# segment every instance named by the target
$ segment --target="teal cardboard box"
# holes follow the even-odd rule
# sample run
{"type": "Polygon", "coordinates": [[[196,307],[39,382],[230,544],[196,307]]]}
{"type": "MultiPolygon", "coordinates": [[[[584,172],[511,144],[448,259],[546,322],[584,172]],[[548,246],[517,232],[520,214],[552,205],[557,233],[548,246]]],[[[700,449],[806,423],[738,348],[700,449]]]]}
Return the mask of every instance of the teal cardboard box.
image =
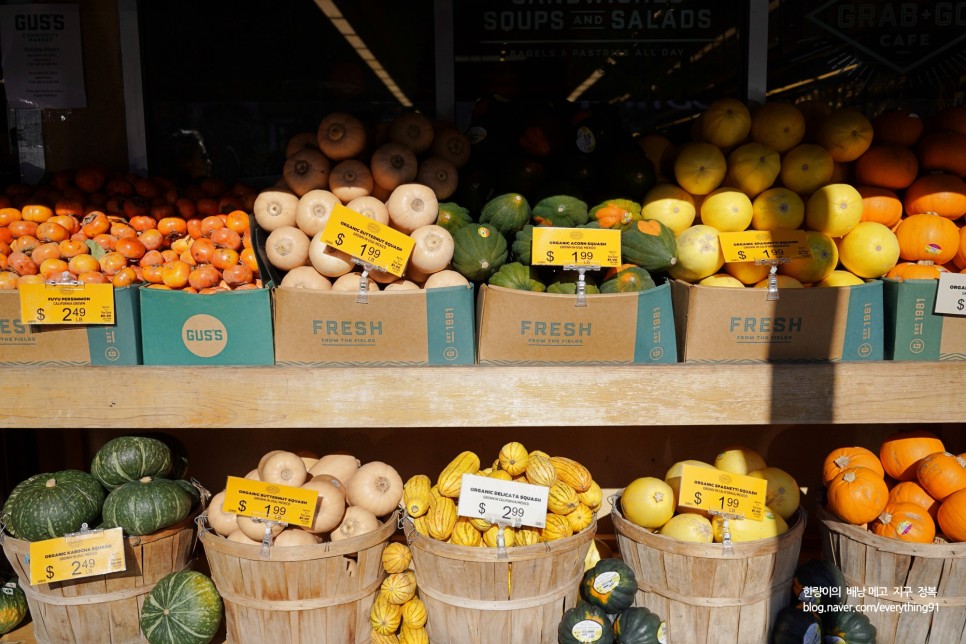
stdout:
{"type": "Polygon", "coordinates": [[[45,365],[56,366],[91,365],[102,366],[119,365],[124,366],[137,365],[142,363],[140,325],[139,288],[135,287],[114,288],[115,323],[110,325],[26,325],[22,323],[19,290],[0,291],[0,365],[45,365]]]}
{"type": "Polygon", "coordinates": [[[475,323],[473,287],[458,286],[428,289],[369,292],[365,302],[358,302],[358,292],[312,290],[286,286],[273,289],[276,363],[282,365],[341,366],[389,366],[466,365],[475,364],[475,323]]]}
{"type": "Polygon", "coordinates": [[[767,300],[767,288],[727,288],[696,285],[676,280],[671,284],[679,353],[687,363],[736,363],[846,361],[876,361],[884,358],[883,283],[877,279],[857,286],[794,288],[779,289],[778,299],[767,300]]]}
{"type": "Polygon", "coordinates": [[[268,288],[219,292],[208,295],[142,287],[140,293],[142,350],[144,365],[274,365],[273,335],[270,292],[268,288]]]}
{"type": "Polygon", "coordinates": [[[938,285],[938,280],[912,280],[900,281],[884,278],[884,296],[886,311],[886,359],[903,361],[966,360],[966,317],[934,314],[938,285]]]}
{"type": "Polygon", "coordinates": [[[480,288],[477,310],[479,334],[478,353],[480,364],[500,365],[623,364],[656,364],[677,362],[675,332],[669,286],[665,283],[643,292],[587,295],[586,306],[577,306],[576,295],[541,293],[484,285],[480,288]]]}

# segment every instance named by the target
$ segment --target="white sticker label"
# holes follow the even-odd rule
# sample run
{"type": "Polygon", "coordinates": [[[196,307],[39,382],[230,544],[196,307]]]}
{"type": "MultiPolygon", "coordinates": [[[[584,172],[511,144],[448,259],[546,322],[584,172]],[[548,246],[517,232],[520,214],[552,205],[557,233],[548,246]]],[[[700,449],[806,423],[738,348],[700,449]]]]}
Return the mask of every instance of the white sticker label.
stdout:
{"type": "Polygon", "coordinates": [[[620,574],[615,571],[607,571],[598,575],[594,578],[593,585],[594,590],[601,594],[608,594],[618,586],[620,582],[620,574]]]}
{"type": "Polygon", "coordinates": [[[667,644],[668,640],[667,638],[668,630],[666,622],[662,621],[659,626],[657,633],[657,637],[659,644],[667,644]]]}
{"type": "Polygon", "coordinates": [[[501,523],[517,527],[524,525],[539,528],[545,528],[549,487],[489,478],[484,476],[464,474],[462,478],[458,509],[458,515],[473,518],[481,518],[494,523],[501,523]]]}
{"type": "Polygon", "coordinates": [[[944,273],[940,276],[934,310],[935,314],[945,314],[961,316],[966,316],[966,274],[960,273],[944,273]]]}
{"type": "Polygon", "coordinates": [[[576,640],[583,643],[591,643],[596,642],[602,637],[603,631],[602,625],[595,621],[591,620],[584,620],[579,622],[572,627],[571,633],[576,640]]]}

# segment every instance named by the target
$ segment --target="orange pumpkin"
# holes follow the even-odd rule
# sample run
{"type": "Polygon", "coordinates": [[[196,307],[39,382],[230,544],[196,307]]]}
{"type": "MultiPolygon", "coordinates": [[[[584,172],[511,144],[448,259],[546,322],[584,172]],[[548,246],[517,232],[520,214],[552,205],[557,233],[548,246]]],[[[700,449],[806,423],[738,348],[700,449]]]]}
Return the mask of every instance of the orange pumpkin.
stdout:
{"type": "Polygon", "coordinates": [[[873,533],[883,537],[911,543],[932,543],[935,537],[936,528],[934,520],[925,509],[913,503],[903,502],[889,502],[883,512],[871,523],[870,527],[873,533]]]}
{"type": "Polygon", "coordinates": [[[862,198],[863,204],[863,212],[861,221],[873,221],[884,225],[891,229],[900,222],[903,212],[902,202],[894,191],[876,186],[856,186],[862,198]]]}
{"type": "Polygon", "coordinates": [[[856,182],[861,185],[869,185],[896,190],[906,189],[917,177],[919,172],[919,163],[915,154],[908,148],[896,145],[872,145],[854,163],[854,177],[856,182]]]}
{"type": "Polygon", "coordinates": [[[827,491],[828,508],[842,520],[855,525],[861,525],[874,520],[882,513],[888,501],[888,489],[884,479],[874,470],[863,467],[852,467],[842,471],[829,483],[827,491]]]}
{"type": "Polygon", "coordinates": [[[933,279],[938,280],[943,273],[949,272],[947,268],[929,261],[920,261],[918,262],[899,262],[891,269],[886,273],[885,277],[896,280],[920,280],[933,279]]]}
{"type": "Polygon", "coordinates": [[[889,144],[907,146],[914,146],[924,132],[924,122],[917,114],[901,108],[893,108],[884,110],[872,119],[874,133],[873,142],[877,144],[889,144]]]}
{"type": "Polygon", "coordinates": [[[900,246],[900,258],[910,261],[928,260],[938,264],[944,264],[954,259],[960,243],[958,227],[952,220],[930,213],[908,214],[894,230],[900,246]]]}
{"type": "Polygon", "coordinates": [[[966,106],[945,106],[937,113],[933,119],[933,123],[937,129],[966,134],[966,106]]]}
{"type": "Polygon", "coordinates": [[[912,214],[927,213],[934,213],[952,220],[956,220],[966,212],[966,183],[960,177],[945,173],[934,173],[920,176],[905,191],[903,202],[906,213],[912,214]]]}
{"type": "Polygon", "coordinates": [[[933,453],[946,451],[942,441],[932,433],[924,430],[895,431],[883,441],[880,447],[880,457],[885,473],[898,481],[916,480],[917,470],[919,460],[933,453]]]}
{"type": "Polygon", "coordinates": [[[959,542],[966,541],[966,490],[961,490],[949,496],[942,502],[937,513],[937,522],[942,533],[950,540],[959,542]]]}
{"type": "Polygon", "coordinates": [[[945,452],[936,452],[925,457],[919,461],[917,472],[917,479],[920,485],[935,499],[942,501],[952,494],[966,487],[966,461],[955,455],[945,452]]]}
{"type": "Polygon", "coordinates": [[[826,456],[823,467],[823,482],[826,486],[843,470],[854,467],[865,467],[877,471],[880,476],[884,478],[884,471],[877,455],[869,449],[859,446],[835,448],[826,456]]]}
{"type": "Polygon", "coordinates": [[[889,491],[889,501],[894,503],[897,502],[904,502],[913,503],[923,508],[935,519],[940,503],[934,498],[916,481],[906,481],[895,484],[889,491]]]}
{"type": "Polygon", "coordinates": [[[959,242],[956,254],[953,261],[958,267],[966,269],[966,226],[961,226],[959,229],[959,242]]]}
{"type": "Polygon", "coordinates": [[[941,171],[960,176],[966,175],[966,134],[950,131],[938,131],[927,134],[921,138],[916,147],[916,156],[918,157],[919,165],[924,171],[941,171]]]}

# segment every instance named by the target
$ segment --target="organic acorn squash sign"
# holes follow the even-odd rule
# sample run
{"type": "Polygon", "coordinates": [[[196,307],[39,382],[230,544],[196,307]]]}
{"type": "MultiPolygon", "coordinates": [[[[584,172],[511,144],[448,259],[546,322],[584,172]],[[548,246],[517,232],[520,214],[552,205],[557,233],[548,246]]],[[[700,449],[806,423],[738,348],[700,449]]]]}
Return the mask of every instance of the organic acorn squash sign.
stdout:
{"type": "Polygon", "coordinates": [[[713,513],[735,516],[761,521],[764,515],[767,486],[767,480],[733,473],[688,465],[682,465],[679,505],[702,510],[713,513]]]}
{"type": "Polygon", "coordinates": [[[552,227],[534,227],[531,256],[533,265],[545,265],[615,267],[619,266],[621,261],[620,240],[620,230],[552,227]]]}

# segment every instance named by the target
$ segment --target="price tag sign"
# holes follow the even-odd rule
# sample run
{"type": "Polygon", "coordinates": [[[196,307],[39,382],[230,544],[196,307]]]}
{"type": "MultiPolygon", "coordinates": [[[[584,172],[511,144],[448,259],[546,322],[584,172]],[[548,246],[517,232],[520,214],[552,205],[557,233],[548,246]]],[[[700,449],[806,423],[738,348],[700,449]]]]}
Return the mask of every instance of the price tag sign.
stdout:
{"type": "Polygon", "coordinates": [[[620,230],[547,227],[533,227],[533,236],[531,252],[532,264],[541,265],[616,267],[621,264],[620,230]]]}
{"type": "Polygon", "coordinates": [[[353,211],[347,207],[337,204],[334,208],[326,225],[322,232],[321,239],[324,243],[364,262],[401,277],[404,272],[415,242],[412,237],[353,211]]]}
{"type": "Polygon", "coordinates": [[[689,465],[682,466],[679,505],[717,513],[739,516],[744,518],[761,521],[764,515],[767,486],[767,480],[717,470],[689,465]]]}
{"type": "Polygon", "coordinates": [[[30,543],[29,552],[29,572],[31,585],[77,579],[102,574],[124,571],[126,567],[124,552],[122,528],[118,527],[106,530],[98,530],[30,543]]]}
{"type": "Polygon", "coordinates": [[[934,312],[938,314],[944,314],[960,316],[966,316],[966,274],[958,273],[943,273],[939,279],[936,301],[934,312]]]}
{"type": "Polygon", "coordinates": [[[800,230],[776,231],[749,231],[738,232],[723,232],[719,234],[719,242],[725,262],[770,261],[811,257],[805,231],[800,230]]]}
{"type": "Polygon", "coordinates": [[[21,311],[21,319],[24,324],[70,325],[93,324],[114,324],[115,320],[114,293],[112,284],[79,284],[75,285],[45,284],[24,284],[19,287],[21,311]]]}
{"type": "Polygon", "coordinates": [[[549,487],[490,478],[478,475],[464,474],[462,478],[458,509],[458,515],[484,519],[493,523],[504,523],[516,528],[524,525],[540,528],[545,528],[549,487]]]}
{"type": "Polygon", "coordinates": [[[228,476],[223,511],[242,516],[307,527],[311,527],[316,509],[318,491],[237,477],[228,476]]]}

